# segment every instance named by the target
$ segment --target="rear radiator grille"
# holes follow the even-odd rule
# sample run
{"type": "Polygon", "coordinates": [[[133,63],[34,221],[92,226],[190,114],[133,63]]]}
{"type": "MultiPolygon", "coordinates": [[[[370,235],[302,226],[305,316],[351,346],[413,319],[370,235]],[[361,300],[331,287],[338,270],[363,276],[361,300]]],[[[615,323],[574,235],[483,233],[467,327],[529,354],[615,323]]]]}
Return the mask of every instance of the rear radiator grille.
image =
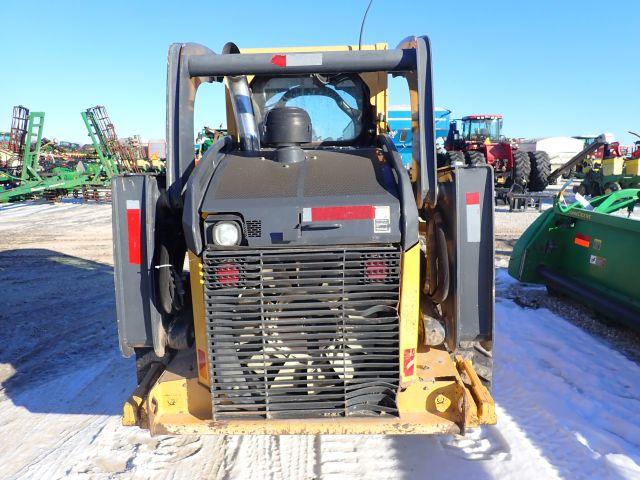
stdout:
{"type": "Polygon", "coordinates": [[[242,250],[221,252],[209,247],[204,253],[206,317],[214,419],[247,419],[390,415],[397,415],[396,397],[399,381],[399,323],[398,316],[400,253],[394,246],[315,249],[242,250]]]}

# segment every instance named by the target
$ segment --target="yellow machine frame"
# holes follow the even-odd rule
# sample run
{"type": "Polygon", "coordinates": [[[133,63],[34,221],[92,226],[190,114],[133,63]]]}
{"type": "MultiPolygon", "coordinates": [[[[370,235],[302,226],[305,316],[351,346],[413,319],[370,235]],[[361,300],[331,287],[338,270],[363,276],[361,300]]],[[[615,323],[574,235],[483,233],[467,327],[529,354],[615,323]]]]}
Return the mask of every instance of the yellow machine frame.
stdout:
{"type": "Polygon", "coordinates": [[[214,421],[207,367],[203,267],[199,257],[189,251],[190,279],[192,291],[196,348],[181,352],[167,365],[160,363],[154,364],[141,384],[124,405],[123,425],[137,425],[150,430],[152,434],[199,434],[214,433],[237,434],[419,434],[462,433],[468,428],[497,423],[494,402],[488,390],[482,384],[469,361],[458,356],[454,359],[443,349],[426,347],[420,340],[420,287],[421,283],[419,266],[420,244],[404,252],[402,260],[400,314],[400,351],[415,348],[415,366],[413,376],[405,376],[401,364],[401,388],[398,394],[399,417],[310,419],[306,420],[214,421]]]}

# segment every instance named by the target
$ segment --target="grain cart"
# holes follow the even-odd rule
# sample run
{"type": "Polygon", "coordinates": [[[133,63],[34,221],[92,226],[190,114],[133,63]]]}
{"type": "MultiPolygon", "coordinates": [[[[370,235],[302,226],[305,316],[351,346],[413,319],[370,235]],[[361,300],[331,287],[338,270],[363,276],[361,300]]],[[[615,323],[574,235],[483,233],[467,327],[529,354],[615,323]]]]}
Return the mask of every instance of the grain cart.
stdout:
{"type": "Polygon", "coordinates": [[[390,51],[386,45],[242,50],[228,42],[219,55],[199,44],[173,44],[168,52],[166,175],[146,173],[113,177],[114,256],[118,327],[122,353],[135,358],[139,385],[124,405],[123,424],[148,428],[152,433],[307,434],[327,433],[390,434],[464,432],[468,427],[496,423],[494,404],[487,387],[491,383],[493,327],[493,175],[490,165],[436,168],[430,47],[427,37],[410,37],[390,51]],[[196,164],[194,160],[194,101],[199,84],[220,81],[226,86],[228,134],[213,144],[196,164]],[[413,163],[409,174],[386,131],[387,75],[405,76],[412,98],[413,163]]]}

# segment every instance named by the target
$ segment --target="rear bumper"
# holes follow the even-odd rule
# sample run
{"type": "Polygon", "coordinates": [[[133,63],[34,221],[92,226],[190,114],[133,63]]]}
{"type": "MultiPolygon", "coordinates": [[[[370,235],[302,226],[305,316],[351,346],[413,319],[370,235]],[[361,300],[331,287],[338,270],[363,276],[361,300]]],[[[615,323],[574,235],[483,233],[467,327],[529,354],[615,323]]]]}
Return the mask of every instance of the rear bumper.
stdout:
{"type": "Polygon", "coordinates": [[[192,350],[179,353],[168,365],[156,364],[125,404],[123,411],[123,425],[136,426],[150,430],[151,434],[354,434],[438,434],[465,433],[466,428],[473,428],[483,424],[496,424],[496,418],[493,399],[487,389],[482,385],[470,363],[458,357],[453,361],[447,353],[441,350],[431,349],[417,355],[418,378],[397,394],[400,416],[352,417],[331,417],[307,419],[245,420],[213,421],[210,389],[198,382],[195,355],[192,350]]]}

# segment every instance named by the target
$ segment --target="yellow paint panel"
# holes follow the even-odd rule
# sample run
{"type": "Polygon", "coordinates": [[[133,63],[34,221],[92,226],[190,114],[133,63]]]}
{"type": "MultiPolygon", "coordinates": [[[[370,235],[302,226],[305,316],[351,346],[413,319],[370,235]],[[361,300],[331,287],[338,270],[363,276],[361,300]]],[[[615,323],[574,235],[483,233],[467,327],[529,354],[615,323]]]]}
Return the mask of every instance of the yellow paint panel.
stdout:
{"type": "Polygon", "coordinates": [[[416,245],[403,253],[401,265],[400,316],[400,371],[401,385],[412,381],[416,379],[417,366],[416,365],[418,345],[419,317],[420,291],[420,244],[416,245]]]}
{"type": "Polygon", "coordinates": [[[460,408],[461,403],[460,401],[464,394],[464,388],[457,384],[455,380],[438,380],[434,381],[418,381],[413,383],[398,395],[398,407],[402,415],[409,413],[422,413],[426,412],[458,424],[463,421],[463,415],[460,408]]]}
{"type": "Polygon", "coordinates": [[[625,163],[625,159],[621,157],[615,157],[602,160],[602,170],[604,176],[622,175],[625,163]]]}
{"type": "Polygon", "coordinates": [[[625,165],[625,174],[631,176],[640,176],[640,159],[632,159],[630,160],[626,160],[625,165]]]}
{"type": "Polygon", "coordinates": [[[418,379],[400,391],[398,398],[399,416],[363,417],[342,417],[286,420],[278,419],[217,421],[213,419],[210,390],[195,377],[195,356],[192,351],[180,351],[150,388],[141,385],[140,391],[135,393],[137,405],[144,398],[137,415],[127,415],[127,423],[150,429],[152,434],[387,434],[424,434],[457,433],[484,423],[495,423],[495,415],[491,416],[493,403],[488,391],[477,389],[477,377],[470,364],[460,361],[454,362],[446,350],[430,349],[417,355],[418,379]],[[459,368],[469,378],[471,387],[462,383],[459,368]]]}
{"type": "Polygon", "coordinates": [[[479,421],[484,424],[495,424],[497,420],[494,401],[489,391],[482,383],[474,369],[470,360],[464,359],[459,355],[455,357],[458,369],[466,374],[471,384],[470,390],[477,407],[477,413],[479,421]]]}
{"type": "Polygon", "coordinates": [[[193,311],[197,366],[199,381],[206,385],[210,385],[207,363],[208,354],[205,320],[204,289],[204,276],[201,259],[190,250],[188,253],[190,272],[190,281],[192,297],[192,305],[193,311]]]}

